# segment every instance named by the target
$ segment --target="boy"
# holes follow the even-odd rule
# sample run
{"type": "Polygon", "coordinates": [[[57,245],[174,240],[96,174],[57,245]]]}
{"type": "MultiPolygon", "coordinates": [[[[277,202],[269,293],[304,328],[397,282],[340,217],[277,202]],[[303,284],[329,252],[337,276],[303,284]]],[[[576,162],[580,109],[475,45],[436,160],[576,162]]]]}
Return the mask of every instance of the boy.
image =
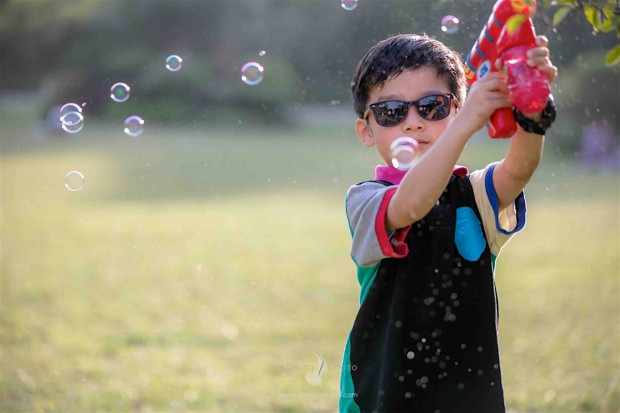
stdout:
{"type": "MultiPolygon", "coordinates": [[[[358,65],[351,84],[354,109],[358,115],[355,132],[366,147],[376,146],[386,166],[376,166],[374,180],[352,186],[347,193],[346,212],[353,238],[351,254],[356,264],[361,291],[361,305],[345,347],[341,380],[340,412],[496,413],[505,411],[501,378],[497,334],[498,311],[494,277],[495,258],[506,241],[525,225],[525,199],[522,191],[541,159],[545,131],[556,115],[551,96],[544,111],[526,116],[516,113],[520,125],[503,160],[471,173],[455,164],[469,138],[486,124],[495,109],[512,106],[501,71],[490,74],[475,82],[465,100],[466,86],[463,65],[459,55],[438,41],[425,35],[397,35],[382,41],[372,47],[358,65]],[[391,168],[390,144],[401,136],[416,139],[421,158],[407,171],[391,168]]],[[[558,71],[550,62],[547,38],[540,36],[536,40],[537,45],[528,52],[528,63],[544,71],[552,83],[558,71]]]]}

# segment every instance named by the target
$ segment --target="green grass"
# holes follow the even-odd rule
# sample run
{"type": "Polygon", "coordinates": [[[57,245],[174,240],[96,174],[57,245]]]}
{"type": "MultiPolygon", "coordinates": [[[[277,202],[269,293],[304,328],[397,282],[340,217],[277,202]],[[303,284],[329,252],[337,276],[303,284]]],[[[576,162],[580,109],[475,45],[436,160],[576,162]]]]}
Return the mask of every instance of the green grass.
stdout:
{"type": "MultiPolygon", "coordinates": [[[[106,124],[87,125],[78,135],[35,139],[32,126],[4,112],[2,125],[1,190],[1,329],[2,350],[0,382],[2,412],[261,412],[336,411],[342,349],[358,308],[359,290],[349,252],[350,239],[343,209],[345,191],[352,183],[371,178],[377,155],[361,146],[347,127],[318,125],[311,128],[268,130],[242,126],[225,129],[152,126],[139,138],[128,138],[106,124]],[[63,188],[63,177],[70,170],[80,170],[86,177],[85,189],[72,193],[63,188]],[[318,353],[328,362],[320,385],[314,380],[318,353]]],[[[509,242],[498,261],[497,278],[500,300],[500,337],[507,405],[512,412],[617,412],[620,408],[620,328],[618,175],[603,175],[582,171],[570,160],[554,156],[552,140],[544,162],[528,189],[528,222],[525,230],[509,242]]],[[[477,168],[501,156],[506,144],[481,138],[470,143],[462,162],[477,168]]]]}

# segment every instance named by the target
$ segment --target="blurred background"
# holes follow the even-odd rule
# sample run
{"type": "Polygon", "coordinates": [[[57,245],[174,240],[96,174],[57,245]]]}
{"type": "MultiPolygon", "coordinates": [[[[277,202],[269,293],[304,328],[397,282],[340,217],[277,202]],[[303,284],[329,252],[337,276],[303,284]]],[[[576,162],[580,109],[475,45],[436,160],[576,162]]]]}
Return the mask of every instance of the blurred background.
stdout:
{"type": "MultiPolygon", "coordinates": [[[[467,57],[495,2],[478,0],[231,0],[178,1],[0,0],[0,160],[1,164],[0,407],[3,412],[336,412],[342,352],[359,305],[359,287],[349,254],[350,237],[344,212],[344,197],[349,186],[371,178],[380,157],[357,142],[349,91],[352,72],[366,50],[378,41],[395,33],[427,32],[467,57]],[[58,110],[68,102],[75,102],[82,118],[70,134],[63,129],[58,110]],[[247,62],[257,62],[265,71],[247,72],[242,82],[242,69],[247,62]],[[111,87],[119,81],[129,85],[130,93],[119,92],[111,99],[111,87]],[[169,55],[181,56],[182,65],[166,69],[169,55]],[[442,28],[442,17],[457,16],[459,24],[442,28]],[[124,122],[130,115],[143,119],[125,130],[124,122]]],[[[620,226],[618,66],[605,66],[606,54],[618,43],[614,33],[592,33],[599,16],[577,8],[553,27],[554,16],[561,5],[596,2],[540,2],[535,27],[549,38],[552,59],[561,72],[553,89],[559,116],[546,138],[544,159],[527,190],[528,218],[527,228],[512,240],[500,256],[496,273],[500,303],[500,340],[508,412],[620,412],[620,226]]],[[[473,137],[459,162],[474,170],[503,157],[508,142],[488,139],[485,129],[473,137]]]]}

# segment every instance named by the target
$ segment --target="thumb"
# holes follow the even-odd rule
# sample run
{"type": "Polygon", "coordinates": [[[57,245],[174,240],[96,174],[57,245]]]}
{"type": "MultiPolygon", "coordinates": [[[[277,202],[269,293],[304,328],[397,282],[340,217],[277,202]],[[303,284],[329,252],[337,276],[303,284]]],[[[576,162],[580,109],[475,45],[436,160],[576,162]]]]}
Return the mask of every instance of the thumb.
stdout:
{"type": "Polygon", "coordinates": [[[496,68],[499,72],[503,72],[503,64],[501,58],[497,58],[495,62],[495,66],[496,68]]]}

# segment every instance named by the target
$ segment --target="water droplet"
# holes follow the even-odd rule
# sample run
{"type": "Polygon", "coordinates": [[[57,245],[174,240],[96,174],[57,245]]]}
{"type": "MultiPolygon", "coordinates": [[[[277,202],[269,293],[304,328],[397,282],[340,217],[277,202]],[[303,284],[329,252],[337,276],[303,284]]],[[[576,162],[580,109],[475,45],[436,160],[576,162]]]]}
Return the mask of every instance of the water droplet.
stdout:
{"type": "Polygon", "coordinates": [[[125,119],[124,124],[124,132],[128,135],[133,137],[137,137],[143,133],[144,125],[144,121],[141,117],[137,116],[130,116],[125,119]]]}
{"type": "Polygon", "coordinates": [[[181,57],[177,55],[171,55],[167,57],[166,62],[166,69],[173,72],[179,71],[182,67],[182,63],[183,61],[181,57]]]}
{"type": "Polygon", "coordinates": [[[459,390],[463,390],[465,386],[463,383],[459,383],[457,386],[457,387],[459,390]]]}
{"type": "Polygon", "coordinates": [[[392,161],[392,165],[399,170],[407,170],[412,167],[419,158],[418,144],[416,140],[409,137],[403,136],[394,140],[390,146],[392,161]]]}
{"type": "Polygon", "coordinates": [[[350,11],[354,10],[357,6],[358,4],[358,0],[341,0],[341,7],[345,10],[350,11]]]}
{"type": "Polygon", "coordinates": [[[264,70],[263,66],[256,62],[247,62],[241,69],[241,80],[248,85],[255,85],[259,84],[263,80],[263,76],[264,70]]]}
{"type": "Polygon", "coordinates": [[[441,20],[441,30],[446,33],[449,34],[454,34],[458,32],[460,27],[460,19],[452,15],[445,15],[441,20]]]}
{"type": "Polygon", "coordinates": [[[407,354],[407,358],[409,359],[413,359],[415,357],[415,353],[413,351],[409,351],[407,354]]]}
{"type": "Polygon", "coordinates": [[[124,102],[128,100],[130,96],[130,86],[121,82],[113,84],[110,90],[110,98],[116,102],[124,102]]]}
{"type": "Polygon", "coordinates": [[[81,172],[77,171],[70,171],[65,176],[65,181],[64,185],[68,190],[73,192],[81,190],[84,186],[84,180],[85,180],[84,176],[81,172]]]}

